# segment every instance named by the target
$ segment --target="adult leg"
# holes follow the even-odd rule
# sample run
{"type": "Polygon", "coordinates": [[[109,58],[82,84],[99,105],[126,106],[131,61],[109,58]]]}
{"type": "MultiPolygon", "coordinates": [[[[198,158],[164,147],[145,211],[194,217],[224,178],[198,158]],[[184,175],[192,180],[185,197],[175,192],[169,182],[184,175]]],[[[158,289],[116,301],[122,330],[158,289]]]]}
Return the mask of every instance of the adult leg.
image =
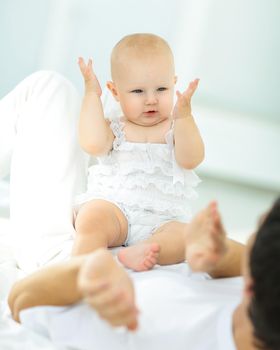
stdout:
{"type": "Polygon", "coordinates": [[[2,154],[2,159],[7,165],[12,153],[10,187],[10,215],[15,241],[17,245],[16,253],[19,266],[27,272],[31,271],[52,261],[56,258],[61,259],[66,248],[70,253],[74,231],[72,220],[72,205],[74,193],[83,191],[85,187],[87,164],[87,158],[79,147],[77,135],[77,123],[80,105],[80,98],[76,90],[70,82],[55,72],[42,71],[33,74],[20,83],[14,90],[1,101],[1,124],[5,125],[9,133],[9,143],[5,151],[6,159],[2,154]]]}
{"type": "Polygon", "coordinates": [[[20,321],[19,312],[27,308],[42,305],[54,305],[59,306],[69,305],[84,299],[98,312],[101,317],[105,319],[113,326],[119,326],[123,325],[132,330],[137,327],[137,310],[134,300],[134,291],[132,282],[125,271],[114,259],[110,252],[103,249],[99,249],[93,253],[72,258],[69,261],[56,264],[44,268],[15,283],[10,293],[8,301],[13,317],[16,321],[20,321]]]}
{"type": "Polygon", "coordinates": [[[24,309],[36,306],[45,305],[61,306],[70,305],[79,301],[82,299],[82,295],[77,286],[77,277],[83,262],[86,260],[87,256],[79,256],[64,262],[59,263],[44,267],[22,279],[14,283],[8,298],[8,303],[14,319],[19,322],[19,312],[24,309]]]}

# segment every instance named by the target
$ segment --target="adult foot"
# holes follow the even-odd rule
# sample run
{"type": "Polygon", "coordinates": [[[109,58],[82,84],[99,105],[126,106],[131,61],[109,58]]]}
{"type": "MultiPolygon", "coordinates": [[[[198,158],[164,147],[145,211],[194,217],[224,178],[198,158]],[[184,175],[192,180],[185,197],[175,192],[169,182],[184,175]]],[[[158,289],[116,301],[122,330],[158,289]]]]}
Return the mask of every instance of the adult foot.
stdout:
{"type": "Polygon", "coordinates": [[[99,249],[90,254],[83,264],[79,272],[78,279],[78,287],[84,298],[84,300],[96,310],[100,317],[106,320],[113,326],[124,326],[131,330],[135,330],[137,327],[137,317],[138,311],[135,304],[133,287],[132,282],[124,269],[114,259],[110,252],[104,249],[99,249]]]}
{"type": "Polygon", "coordinates": [[[119,261],[125,266],[136,271],[145,271],[153,268],[153,267],[157,262],[159,256],[160,248],[157,243],[140,243],[133,246],[128,247],[120,250],[118,254],[119,261]]]}
{"type": "Polygon", "coordinates": [[[193,271],[198,272],[206,272],[211,273],[220,261],[226,252],[226,235],[222,225],[220,216],[218,212],[216,202],[211,202],[206,208],[196,215],[190,223],[186,227],[186,251],[185,255],[186,259],[193,271]]]}

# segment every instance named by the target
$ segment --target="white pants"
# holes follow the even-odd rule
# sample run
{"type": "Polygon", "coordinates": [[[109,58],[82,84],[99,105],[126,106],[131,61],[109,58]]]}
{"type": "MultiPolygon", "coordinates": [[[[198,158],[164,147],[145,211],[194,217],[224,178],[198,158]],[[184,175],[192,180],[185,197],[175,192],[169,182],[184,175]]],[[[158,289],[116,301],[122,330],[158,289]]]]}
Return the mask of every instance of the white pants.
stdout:
{"type": "Polygon", "coordinates": [[[28,273],[50,262],[61,260],[68,256],[72,245],[74,230],[72,216],[73,197],[78,192],[85,191],[88,157],[79,147],[77,136],[77,124],[80,106],[80,98],[76,90],[70,82],[55,72],[41,71],[29,76],[4,98],[0,102],[0,178],[10,173],[10,215],[14,240],[16,244],[16,257],[20,268],[28,273]]]}

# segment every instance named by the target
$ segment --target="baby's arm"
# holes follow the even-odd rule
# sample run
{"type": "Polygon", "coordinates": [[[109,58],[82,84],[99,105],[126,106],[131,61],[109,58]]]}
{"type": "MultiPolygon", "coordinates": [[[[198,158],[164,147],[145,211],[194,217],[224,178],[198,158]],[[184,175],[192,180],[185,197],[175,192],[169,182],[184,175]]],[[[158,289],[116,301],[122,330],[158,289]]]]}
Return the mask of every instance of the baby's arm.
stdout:
{"type": "Polygon", "coordinates": [[[87,152],[95,156],[106,154],[111,150],[114,136],[107,121],[104,119],[103,107],[100,98],[102,92],[98,81],[92,69],[92,62],[90,59],[87,66],[82,58],[79,58],[79,66],[85,82],[85,92],[81,108],[79,123],[79,139],[81,147],[87,152]]]}
{"type": "Polygon", "coordinates": [[[199,165],[203,161],[204,157],[204,145],[198,128],[191,113],[191,98],[196,89],[198,85],[199,80],[197,79],[190,83],[186,91],[181,94],[178,90],[177,93],[177,102],[174,108],[173,115],[175,122],[174,130],[175,150],[175,155],[177,163],[182,167],[188,169],[192,169],[199,165]]]}

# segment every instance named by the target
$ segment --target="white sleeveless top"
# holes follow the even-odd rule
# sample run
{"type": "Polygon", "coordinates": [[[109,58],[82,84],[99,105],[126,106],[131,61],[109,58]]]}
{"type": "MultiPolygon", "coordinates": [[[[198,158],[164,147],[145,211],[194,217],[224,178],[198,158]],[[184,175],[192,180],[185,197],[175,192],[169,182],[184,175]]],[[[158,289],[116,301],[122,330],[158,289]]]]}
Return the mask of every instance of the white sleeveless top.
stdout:
{"type": "Polygon", "coordinates": [[[89,169],[88,184],[87,191],[77,197],[76,203],[78,205],[95,198],[104,199],[121,204],[131,209],[141,209],[174,218],[185,217],[187,221],[191,216],[190,201],[197,196],[196,192],[194,188],[200,181],[197,175],[191,170],[187,170],[180,167],[175,160],[173,136],[173,123],[170,130],[166,133],[165,137],[166,143],[162,144],[156,143],[140,143],[127,141],[123,129],[124,123],[118,118],[112,119],[110,125],[115,137],[112,150],[107,155],[97,158],[98,164],[92,165],[89,169]]]}

